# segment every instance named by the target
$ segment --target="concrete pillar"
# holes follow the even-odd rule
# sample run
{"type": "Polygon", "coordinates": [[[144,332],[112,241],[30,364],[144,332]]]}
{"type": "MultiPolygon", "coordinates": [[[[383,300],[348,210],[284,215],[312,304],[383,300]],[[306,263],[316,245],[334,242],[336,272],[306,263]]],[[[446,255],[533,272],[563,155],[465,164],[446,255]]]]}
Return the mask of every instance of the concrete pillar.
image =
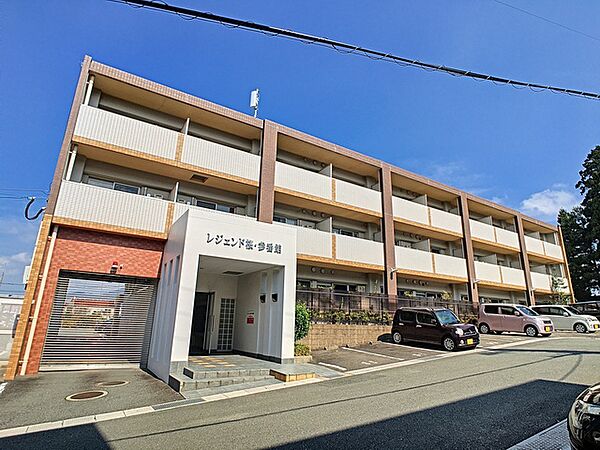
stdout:
{"type": "Polygon", "coordinates": [[[468,201],[467,197],[465,193],[461,193],[458,199],[459,203],[459,209],[461,216],[463,235],[463,239],[464,255],[466,259],[468,280],[467,287],[469,297],[474,305],[479,304],[479,298],[478,287],[476,281],[475,264],[473,247],[471,237],[468,201]]]}
{"type": "Polygon", "coordinates": [[[382,197],[382,239],[384,246],[384,265],[385,269],[384,278],[384,292],[388,295],[397,295],[397,285],[396,274],[391,271],[396,268],[395,257],[395,237],[394,220],[392,196],[392,186],[391,167],[387,164],[383,164],[380,173],[380,181],[382,197]]]}
{"type": "Polygon", "coordinates": [[[257,220],[266,223],[272,223],[274,206],[274,182],[276,161],[277,149],[277,136],[278,132],[275,124],[269,121],[263,120],[263,129],[261,143],[261,159],[260,176],[257,203],[257,220]]]}

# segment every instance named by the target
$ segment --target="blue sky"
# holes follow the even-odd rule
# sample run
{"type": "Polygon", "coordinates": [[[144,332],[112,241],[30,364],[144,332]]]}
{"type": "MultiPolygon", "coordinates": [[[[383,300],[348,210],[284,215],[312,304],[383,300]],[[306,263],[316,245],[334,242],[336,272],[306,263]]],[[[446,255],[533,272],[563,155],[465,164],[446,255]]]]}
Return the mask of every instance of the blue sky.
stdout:
{"type": "MultiPolygon", "coordinates": [[[[261,87],[261,117],[276,121],[519,209],[544,220],[554,221],[559,206],[573,206],[579,199],[574,187],[580,166],[589,149],[599,143],[600,103],[551,93],[535,93],[340,54],[326,49],[209,24],[99,0],[4,2],[0,5],[0,156],[0,193],[35,194],[34,189],[48,191],[82,59],[86,53],[103,62],[246,113],[250,90],[261,87]]],[[[208,1],[170,0],[175,4],[261,22],[355,43],[412,58],[519,79],[599,92],[600,41],[574,33],[489,0],[442,1],[438,0],[361,2],[355,1],[208,1]]],[[[0,272],[5,271],[4,282],[19,283],[23,267],[30,259],[39,222],[26,222],[22,217],[25,200],[0,199],[0,272]]],[[[561,0],[505,0],[510,3],[596,37],[600,3],[592,1],[565,2],[561,0]]],[[[5,283],[0,292],[13,289],[5,283]]]]}

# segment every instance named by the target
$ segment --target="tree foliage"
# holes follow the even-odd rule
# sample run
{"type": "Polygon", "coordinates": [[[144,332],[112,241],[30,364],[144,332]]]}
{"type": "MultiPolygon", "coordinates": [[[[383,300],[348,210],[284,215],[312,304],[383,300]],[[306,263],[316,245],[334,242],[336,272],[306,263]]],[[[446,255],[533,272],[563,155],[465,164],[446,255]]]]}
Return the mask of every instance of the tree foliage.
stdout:
{"type": "Polygon", "coordinates": [[[584,301],[600,294],[600,146],[596,146],[587,156],[583,164],[583,168],[579,173],[580,179],[576,185],[583,197],[581,205],[574,208],[570,211],[560,210],[558,217],[558,222],[562,230],[571,276],[575,298],[580,301],[584,301]]]}
{"type": "Polygon", "coordinates": [[[304,304],[298,303],[297,302],[295,312],[295,341],[298,341],[307,336],[310,328],[310,315],[308,310],[304,304]]]}

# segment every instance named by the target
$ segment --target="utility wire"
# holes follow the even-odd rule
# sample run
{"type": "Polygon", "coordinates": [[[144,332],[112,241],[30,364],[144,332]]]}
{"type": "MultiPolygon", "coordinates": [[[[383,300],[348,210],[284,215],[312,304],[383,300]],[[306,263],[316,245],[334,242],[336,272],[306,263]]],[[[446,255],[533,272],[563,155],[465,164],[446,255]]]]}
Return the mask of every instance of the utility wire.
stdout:
{"type": "Polygon", "coordinates": [[[515,88],[522,89],[528,88],[534,92],[548,91],[558,94],[564,94],[594,100],[600,100],[600,94],[592,92],[522,81],[440,65],[394,55],[390,53],[359,46],[299,32],[219,15],[171,5],[159,0],[107,0],[112,2],[125,4],[139,9],[144,7],[154,10],[174,14],[185,20],[198,20],[220,24],[229,28],[238,28],[248,31],[257,32],[273,37],[281,37],[305,43],[328,47],[344,54],[353,54],[363,56],[371,59],[395,63],[402,66],[416,67],[428,71],[440,72],[459,77],[468,77],[478,81],[486,81],[501,85],[509,85],[515,88]]]}
{"type": "Polygon", "coordinates": [[[600,42],[600,38],[570,27],[560,23],[539,15],[518,7],[500,0],[492,0],[499,4],[523,13],[530,16],[534,17],[538,19],[554,25],[583,36],[594,40],[600,42]]]}

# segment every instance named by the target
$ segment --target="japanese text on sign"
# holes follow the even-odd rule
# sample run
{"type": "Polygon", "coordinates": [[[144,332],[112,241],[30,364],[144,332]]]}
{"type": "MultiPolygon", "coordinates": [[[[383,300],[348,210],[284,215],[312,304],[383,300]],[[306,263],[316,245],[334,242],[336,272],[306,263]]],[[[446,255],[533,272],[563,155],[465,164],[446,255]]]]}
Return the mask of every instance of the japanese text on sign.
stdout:
{"type": "Polygon", "coordinates": [[[251,239],[231,237],[225,237],[225,235],[220,234],[212,235],[211,233],[207,233],[207,238],[206,242],[209,244],[213,244],[219,246],[232,247],[254,251],[278,254],[281,254],[282,249],[281,244],[278,244],[270,242],[259,241],[257,242],[251,239]]]}

